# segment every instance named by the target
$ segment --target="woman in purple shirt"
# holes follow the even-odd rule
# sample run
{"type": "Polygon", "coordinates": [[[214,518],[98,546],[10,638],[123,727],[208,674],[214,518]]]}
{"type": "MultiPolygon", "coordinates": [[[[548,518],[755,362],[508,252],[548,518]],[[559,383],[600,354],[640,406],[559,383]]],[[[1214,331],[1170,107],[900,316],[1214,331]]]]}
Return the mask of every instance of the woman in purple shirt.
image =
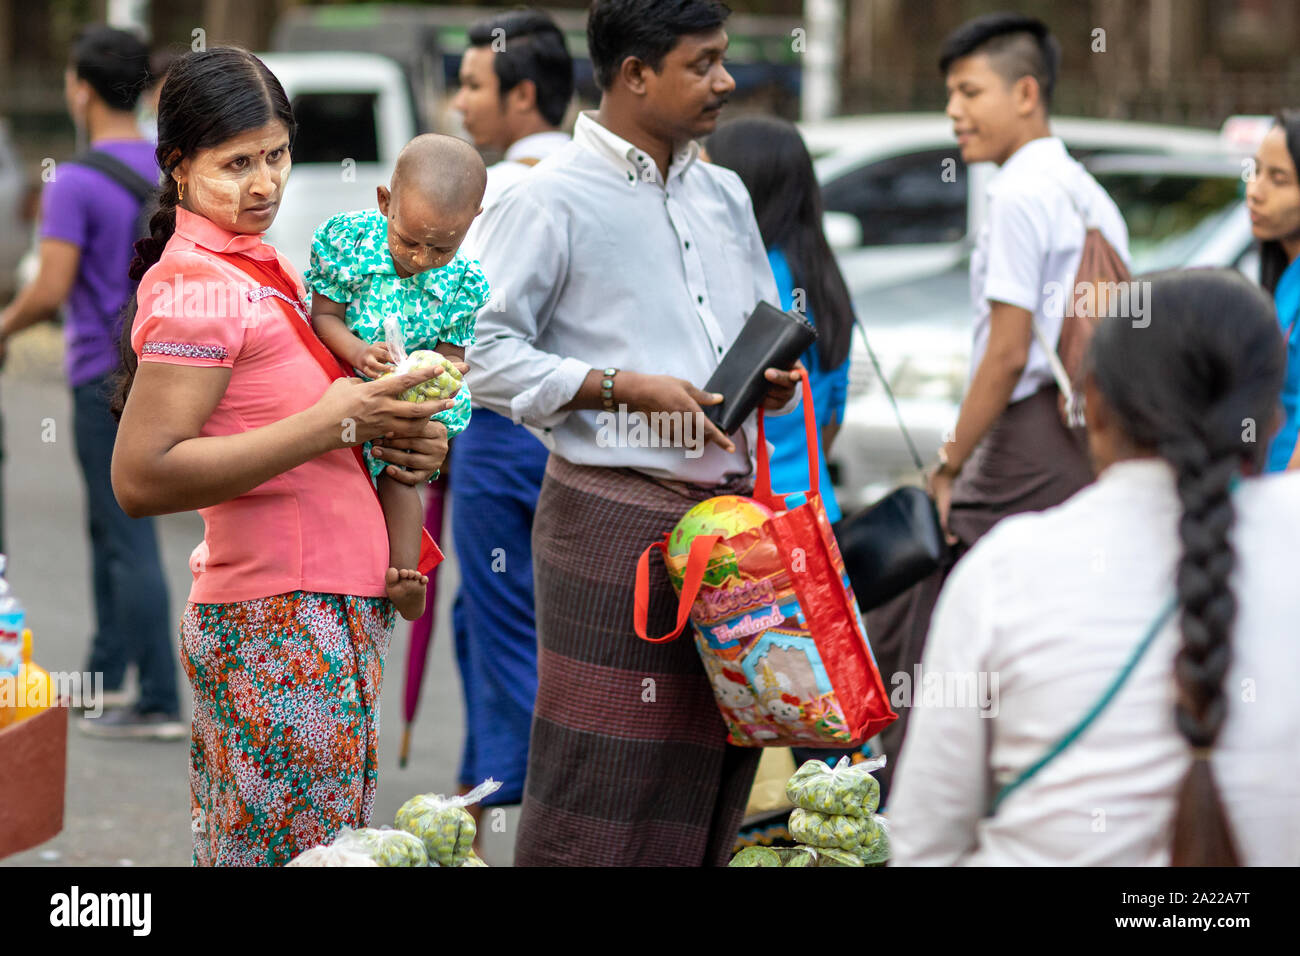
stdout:
{"type": "Polygon", "coordinates": [[[156,187],[158,175],[151,142],[141,135],[132,111],[148,77],[148,49],[129,32],[98,26],[85,29],[75,41],[64,84],[68,108],[75,123],[86,131],[92,158],[128,167],[116,177],[77,162],[60,163],[43,193],[39,273],[0,316],[0,358],[8,337],[64,309],[65,367],[73,395],[74,432],[78,462],[84,479],[92,555],[95,632],[91,642],[86,670],[103,674],[104,704],[126,704],[121,692],[128,662],[137,664],[140,694],[134,704],[81,722],[81,729],[92,736],[184,739],[189,729],[180,720],[175,657],[171,647],[168,596],[152,519],[130,519],[114,500],[109,469],[117,428],[109,410],[109,378],[117,367],[121,312],[135,288],[127,275],[141,203],[118,178],[133,174],[156,187]]]}

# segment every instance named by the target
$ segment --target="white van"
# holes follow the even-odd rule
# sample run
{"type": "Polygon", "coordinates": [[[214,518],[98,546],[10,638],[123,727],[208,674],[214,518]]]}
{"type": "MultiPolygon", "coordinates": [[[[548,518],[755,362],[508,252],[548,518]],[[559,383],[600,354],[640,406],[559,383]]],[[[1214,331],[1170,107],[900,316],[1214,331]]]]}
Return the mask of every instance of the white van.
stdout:
{"type": "Polygon", "coordinates": [[[308,267],[310,243],[317,226],[339,212],[375,207],[377,186],[389,184],[398,151],[418,132],[409,84],[400,66],[389,58],[374,54],[334,52],[328,53],[276,53],[258,54],[281,83],[292,104],[297,123],[292,170],[281,206],[267,239],[303,272],[308,267]]]}

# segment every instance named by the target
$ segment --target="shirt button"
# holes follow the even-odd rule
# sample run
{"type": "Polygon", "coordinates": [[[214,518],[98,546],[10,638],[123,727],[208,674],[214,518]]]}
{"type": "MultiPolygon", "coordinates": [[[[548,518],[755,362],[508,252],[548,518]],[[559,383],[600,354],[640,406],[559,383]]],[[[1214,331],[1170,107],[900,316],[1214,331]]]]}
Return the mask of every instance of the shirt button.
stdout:
{"type": "Polygon", "coordinates": [[[697,298],[698,303],[702,304],[704,301],[704,299],[702,295],[698,295],[697,298]]]}
{"type": "Polygon", "coordinates": [[[685,248],[689,250],[690,246],[690,244],[689,240],[686,240],[684,244],[685,248]]]}

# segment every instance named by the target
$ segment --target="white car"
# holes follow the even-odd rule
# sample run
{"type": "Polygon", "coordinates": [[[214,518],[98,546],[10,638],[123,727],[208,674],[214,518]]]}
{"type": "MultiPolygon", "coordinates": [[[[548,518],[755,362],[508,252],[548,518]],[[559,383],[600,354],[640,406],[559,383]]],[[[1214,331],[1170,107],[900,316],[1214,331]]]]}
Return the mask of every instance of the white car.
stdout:
{"type": "MultiPolygon", "coordinates": [[[[991,163],[963,164],[946,115],[938,112],[845,117],[799,127],[812,156],[822,189],[828,235],[852,295],[858,296],[866,290],[945,270],[964,258],[984,216],[985,186],[995,170],[991,163]]],[[[1218,132],[1161,125],[1067,117],[1052,119],[1051,128],[1078,160],[1104,153],[1208,154],[1223,149],[1218,132]]]]}
{"type": "Polygon", "coordinates": [[[376,186],[389,183],[398,152],[418,131],[409,85],[400,66],[388,57],[362,53],[333,52],[329,53],[275,53],[257,54],[280,81],[293,107],[298,127],[292,153],[293,166],[281,206],[267,237],[301,271],[308,269],[311,238],[319,225],[337,213],[376,206],[376,186]]]}
{"type": "MultiPolygon", "coordinates": [[[[1257,280],[1258,258],[1245,208],[1241,156],[1219,152],[1203,156],[1098,154],[1083,162],[1114,199],[1128,225],[1134,274],[1187,266],[1235,267],[1257,280]]],[[[971,321],[968,251],[964,250],[949,267],[928,275],[882,284],[854,296],[856,312],[897,398],[900,411],[925,465],[932,463],[945,433],[953,427],[970,375],[971,321]]],[[[851,352],[849,395],[843,424],[829,457],[839,502],[846,512],[871,503],[898,484],[919,477],[858,328],[851,352]]]]}

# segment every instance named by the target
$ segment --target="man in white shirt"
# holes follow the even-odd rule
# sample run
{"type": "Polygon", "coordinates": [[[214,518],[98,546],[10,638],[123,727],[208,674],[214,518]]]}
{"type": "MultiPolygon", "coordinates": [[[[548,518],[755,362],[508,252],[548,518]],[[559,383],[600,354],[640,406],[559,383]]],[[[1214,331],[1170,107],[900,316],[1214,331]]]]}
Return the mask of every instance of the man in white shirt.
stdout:
{"type": "MultiPolygon", "coordinates": [[[[484,152],[504,154],[504,158],[488,168],[488,186],[482,204],[485,209],[510,185],[524,178],[532,167],[571,140],[561,128],[574,90],[573,64],[562,32],[547,13],[537,10],[519,10],[500,14],[471,26],[468,47],[461,60],[458,90],[451,104],[477,147],[484,152]]],[[[472,255],[473,231],[465,242],[472,255]]]]}
{"type": "MultiPolygon", "coordinates": [[[[1059,46],[1040,20],[1016,14],[996,13],[967,22],[947,37],[939,63],[950,95],[947,108],[965,163],[992,161],[1001,167],[988,185],[988,213],[970,260],[974,322],[971,378],[955,429],[943,446],[927,484],[958,557],[1004,516],[1059,505],[1093,478],[1085,452],[1059,421],[1058,393],[1046,352],[1034,338],[1035,323],[1049,342],[1058,341],[1067,300],[1071,303],[1086,230],[1081,210],[1127,263],[1127,229],[1113,201],[1050,131],[1048,113],[1059,61],[1059,46]]],[[[930,617],[948,569],[944,568],[867,616],[867,628],[887,681],[891,672],[909,673],[921,656],[930,617]]],[[[896,706],[901,716],[882,736],[885,752],[895,757],[907,727],[907,710],[896,706]]],[[[880,775],[887,796],[892,767],[880,775]]]]}
{"type": "MultiPolygon", "coordinates": [[[[638,640],[632,628],[636,558],[700,500],[753,488],[754,417],[732,436],[701,426],[701,406],[722,399],[700,391],[760,300],[776,302],[777,290],[745,186],[733,172],[698,161],[696,138],[710,133],[735,83],[724,68],[726,7],[715,0],[596,0],[588,21],[589,50],[602,97],[599,111],[579,116],[572,143],[537,166],[528,179],[509,188],[481,218],[478,249],[495,290],[479,317],[469,376],[476,398],[492,409],[540,430],[551,453],[534,524],[533,561],[539,652],[539,681],[516,858],[518,865],[722,865],[730,855],[760,754],[729,745],[712,690],[690,639],[656,644],[638,640]],[[661,431],[647,428],[644,416],[658,412],[661,431]]],[[[677,601],[660,561],[650,567],[649,630],[662,635],[675,624],[677,601]]],[[[786,412],[794,405],[796,377],[770,368],[767,407],[786,412]]]]}
{"type": "MultiPolygon", "coordinates": [[[[531,533],[548,454],[541,442],[523,427],[475,402],[471,423],[456,439],[453,465],[449,470],[453,538],[461,576],[451,619],[467,716],[458,782],[463,793],[490,777],[503,783],[500,789],[483,801],[482,806],[517,805],[522,798],[538,676],[532,571],[531,533]],[[500,551],[481,546],[489,537],[500,551]]],[[[460,70],[460,88],[453,102],[478,149],[504,153],[505,159],[489,167],[483,207],[489,209],[506,187],[527,178],[539,161],[570,142],[570,137],[560,130],[574,89],[573,67],[562,32],[546,13],[524,9],[500,14],[472,25],[460,70]]],[[[463,245],[468,255],[478,257],[476,220],[463,245]]],[[[488,273],[489,287],[497,285],[497,278],[488,273]]]]}

